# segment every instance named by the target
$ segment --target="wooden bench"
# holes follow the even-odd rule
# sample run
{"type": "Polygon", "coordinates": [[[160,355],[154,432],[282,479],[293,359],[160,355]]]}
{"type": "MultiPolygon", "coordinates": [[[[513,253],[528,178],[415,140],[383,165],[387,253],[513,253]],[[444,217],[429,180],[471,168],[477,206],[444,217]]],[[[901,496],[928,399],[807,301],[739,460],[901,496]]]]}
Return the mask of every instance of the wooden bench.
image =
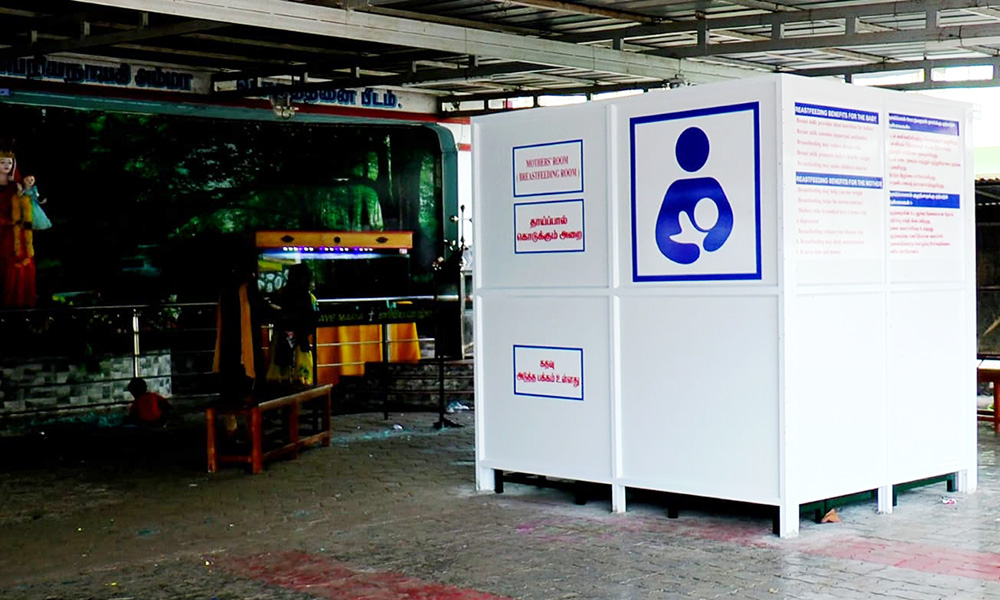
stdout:
{"type": "Polygon", "coordinates": [[[219,463],[237,463],[250,465],[252,473],[257,474],[262,470],[264,461],[287,454],[298,457],[300,449],[318,443],[329,447],[331,438],[331,385],[325,385],[275,397],[270,397],[258,400],[253,398],[244,405],[214,405],[206,408],[207,450],[208,472],[216,473],[219,463]],[[231,416],[245,419],[249,441],[249,454],[219,454],[217,450],[216,424],[218,417],[231,416]],[[265,452],[263,448],[263,434],[262,413],[284,409],[284,428],[286,436],[283,445],[265,452]],[[320,417],[318,430],[305,437],[300,437],[300,414],[302,406],[308,402],[319,404],[320,417]]]}
{"type": "Polygon", "coordinates": [[[979,383],[989,382],[993,382],[993,396],[994,400],[992,414],[988,411],[977,411],[979,421],[992,421],[995,434],[1000,432],[1000,399],[1000,360],[984,359],[986,360],[980,360],[977,369],[977,379],[979,383]]]}

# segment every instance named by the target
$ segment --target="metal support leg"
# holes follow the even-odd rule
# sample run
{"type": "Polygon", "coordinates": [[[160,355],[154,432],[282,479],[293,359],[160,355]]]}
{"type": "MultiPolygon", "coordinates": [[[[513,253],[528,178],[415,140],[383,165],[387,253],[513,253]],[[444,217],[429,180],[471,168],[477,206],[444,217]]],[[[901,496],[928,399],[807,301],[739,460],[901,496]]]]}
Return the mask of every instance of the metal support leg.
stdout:
{"type": "Polygon", "coordinates": [[[262,440],[262,419],[260,409],[255,406],[250,410],[249,418],[250,424],[248,433],[250,438],[251,448],[251,470],[253,474],[257,474],[261,472],[263,463],[262,440]]]}
{"type": "Polygon", "coordinates": [[[288,406],[287,425],[287,433],[290,445],[293,445],[292,456],[297,459],[300,453],[299,442],[299,403],[293,403],[288,406]]]}
{"type": "Polygon", "coordinates": [[[783,538],[788,538],[797,537],[799,532],[800,506],[797,502],[786,500],[775,509],[772,524],[772,529],[775,534],[783,538]]]}
{"type": "Polygon", "coordinates": [[[622,513],[626,512],[626,487],[622,485],[612,485],[612,511],[615,513],[622,513]]]}
{"type": "Polygon", "coordinates": [[[879,487],[877,493],[878,501],[877,499],[878,512],[884,514],[891,514],[893,507],[896,503],[896,493],[893,485],[890,485],[879,487]]]}

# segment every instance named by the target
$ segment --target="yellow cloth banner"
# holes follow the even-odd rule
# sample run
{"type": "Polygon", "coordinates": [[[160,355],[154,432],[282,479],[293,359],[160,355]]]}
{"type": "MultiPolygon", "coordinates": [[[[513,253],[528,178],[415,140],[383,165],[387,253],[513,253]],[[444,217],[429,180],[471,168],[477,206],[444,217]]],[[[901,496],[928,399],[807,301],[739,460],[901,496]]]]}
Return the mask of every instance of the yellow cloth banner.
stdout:
{"type": "MultiPolygon", "coordinates": [[[[336,384],[342,375],[359,376],[364,375],[364,362],[382,362],[382,331],[380,325],[322,327],[317,330],[317,359],[319,365],[339,364],[343,366],[319,367],[318,372],[318,384],[336,384]]],[[[389,349],[389,362],[417,362],[421,357],[416,325],[414,322],[388,325],[389,349]]]]}

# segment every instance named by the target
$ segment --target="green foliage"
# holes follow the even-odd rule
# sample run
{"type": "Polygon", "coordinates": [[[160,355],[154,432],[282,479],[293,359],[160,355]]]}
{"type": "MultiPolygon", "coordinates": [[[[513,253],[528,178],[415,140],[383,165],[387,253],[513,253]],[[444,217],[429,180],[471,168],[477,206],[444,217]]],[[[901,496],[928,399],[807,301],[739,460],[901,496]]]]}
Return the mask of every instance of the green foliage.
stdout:
{"type": "Polygon", "coordinates": [[[409,272],[414,281],[424,280],[440,239],[440,153],[434,133],[419,127],[346,127],[288,122],[244,121],[34,108],[0,104],[1,136],[18,139],[20,160],[36,175],[54,228],[36,235],[41,293],[93,290],[106,301],[137,300],[191,289],[206,298],[215,294],[214,264],[226,261],[259,230],[413,230],[417,238],[409,272]],[[125,266],[125,260],[144,266],[132,269],[125,266]]]}

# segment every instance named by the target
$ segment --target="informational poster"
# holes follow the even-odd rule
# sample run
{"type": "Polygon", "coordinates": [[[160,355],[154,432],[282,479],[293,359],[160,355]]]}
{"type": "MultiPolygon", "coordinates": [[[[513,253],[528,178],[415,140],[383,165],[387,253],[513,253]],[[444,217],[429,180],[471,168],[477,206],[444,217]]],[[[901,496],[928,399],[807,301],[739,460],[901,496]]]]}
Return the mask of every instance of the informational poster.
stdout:
{"type": "Polygon", "coordinates": [[[513,345],[514,395],[583,401],[584,397],[583,360],[583,349],[558,347],[513,345]]]}
{"type": "Polygon", "coordinates": [[[795,221],[797,254],[800,259],[877,259],[881,251],[883,200],[883,168],[880,119],[878,112],[845,107],[795,102],[795,172],[796,214],[795,221]]]}
{"type": "Polygon", "coordinates": [[[584,192],[583,163],[583,140],[564,141],[514,147],[512,152],[513,156],[513,188],[515,198],[534,196],[579,193],[584,192]]]}
{"type": "Polygon", "coordinates": [[[515,253],[574,252],[581,252],[585,251],[584,228],[584,203],[582,199],[520,203],[514,204],[515,253]]]}
{"type": "Polygon", "coordinates": [[[893,258],[956,258],[961,255],[962,223],[960,209],[964,184],[963,150],[958,122],[925,116],[890,112],[888,141],[889,215],[889,251],[893,258]]]}
{"type": "Polygon", "coordinates": [[[643,115],[630,118],[632,282],[761,279],[760,172],[760,105],[755,102],[711,107],[702,109],[643,115]]]}

